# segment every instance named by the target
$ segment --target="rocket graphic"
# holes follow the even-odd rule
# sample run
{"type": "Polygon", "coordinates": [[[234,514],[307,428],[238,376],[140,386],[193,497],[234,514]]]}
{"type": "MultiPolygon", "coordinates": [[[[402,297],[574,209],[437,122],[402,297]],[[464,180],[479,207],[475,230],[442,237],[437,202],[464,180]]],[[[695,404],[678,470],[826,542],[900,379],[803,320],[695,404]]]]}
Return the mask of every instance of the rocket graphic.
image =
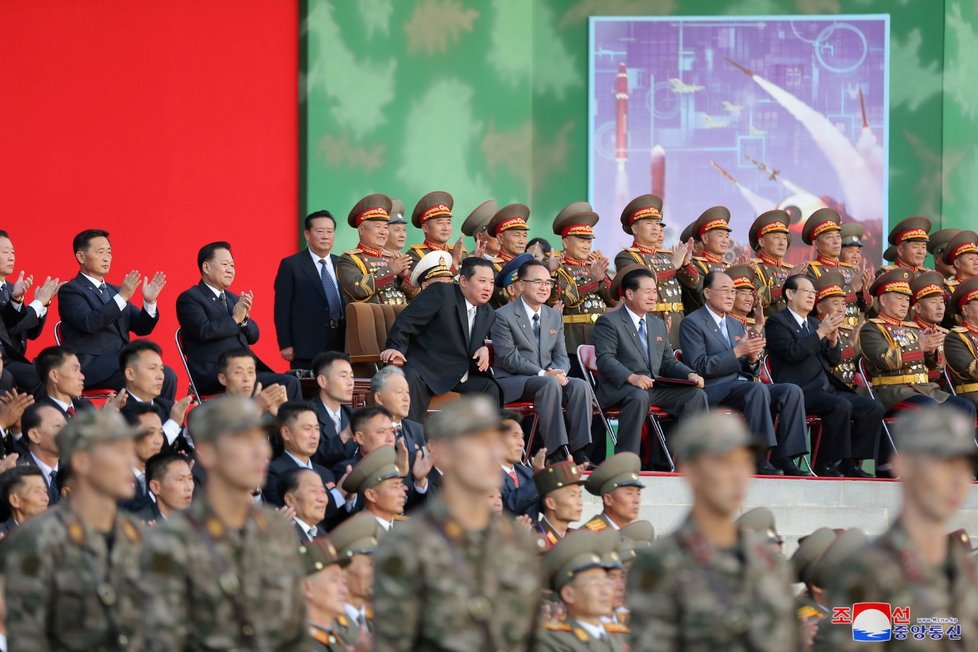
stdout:
{"type": "Polygon", "coordinates": [[[628,77],[625,63],[620,63],[615,86],[616,112],[616,137],[615,160],[619,162],[625,162],[628,158],[628,147],[627,143],[628,131],[628,77]]]}

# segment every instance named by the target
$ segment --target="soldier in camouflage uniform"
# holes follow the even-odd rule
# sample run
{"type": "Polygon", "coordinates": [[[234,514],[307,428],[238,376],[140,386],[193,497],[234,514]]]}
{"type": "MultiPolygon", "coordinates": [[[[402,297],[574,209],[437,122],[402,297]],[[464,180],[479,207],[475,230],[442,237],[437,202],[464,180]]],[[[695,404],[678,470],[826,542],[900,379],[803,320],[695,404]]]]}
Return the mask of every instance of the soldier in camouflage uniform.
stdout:
{"type": "Polygon", "coordinates": [[[376,617],[373,640],[375,652],[504,651],[527,652],[530,648],[542,600],[537,551],[527,532],[506,517],[493,514],[486,496],[499,485],[502,425],[498,408],[483,397],[459,399],[429,418],[426,429],[429,442],[437,447],[439,469],[443,472],[439,494],[431,499],[411,519],[385,536],[375,554],[374,604],[376,617]]]}
{"type": "Polygon", "coordinates": [[[450,254],[452,258],[451,272],[457,274],[458,266],[467,253],[462,244],[461,236],[452,248],[448,244],[452,231],[452,212],[454,201],[451,194],[441,191],[435,191],[427,194],[419,200],[412,214],[412,224],[424,233],[423,243],[412,245],[407,252],[411,259],[412,270],[424,256],[433,251],[444,251],[450,254]]]}
{"type": "Polygon", "coordinates": [[[805,223],[802,233],[802,239],[805,244],[814,246],[817,253],[815,260],[809,262],[804,273],[813,281],[828,271],[838,272],[843,278],[846,295],[846,316],[843,323],[851,327],[857,327],[863,322],[865,314],[871,307],[872,299],[867,291],[871,276],[869,269],[861,273],[853,266],[840,260],[842,246],[841,219],[838,213],[832,209],[824,208],[814,212],[805,223]]]}
{"type": "Polygon", "coordinates": [[[832,613],[825,603],[824,588],[812,584],[812,572],[820,558],[836,539],[836,531],[827,527],[822,527],[798,539],[798,546],[789,561],[794,576],[793,580],[804,584],[804,588],[795,598],[796,612],[802,627],[802,635],[805,642],[805,649],[810,649],[812,639],[821,621],[832,613]]]}
{"type": "Polygon", "coordinates": [[[628,574],[628,604],[631,615],[631,649],[646,652],[665,650],[745,652],[783,652],[801,649],[787,565],[750,531],[739,529],[733,522],[754,471],[755,452],[748,450],[756,445],[740,418],[715,412],[694,417],[680,424],[673,436],[674,453],[693,492],[693,508],[678,530],[639,553],[628,574]]]}
{"type": "Polygon", "coordinates": [[[897,268],[907,269],[911,274],[911,278],[925,271],[933,271],[923,266],[926,258],[929,239],[928,233],[933,223],[927,218],[918,216],[904,219],[891,229],[888,238],[889,244],[895,248],[895,260],[893,265],[885,266],[880,269],[879,274],[897,268]]]}
{"type": "Polygon", "coordinates": [[[307,631],[314,652],[346,652],[357,639],[348,639],[344,637],[348,632],[341,630],[339,620],[343,615],[343,606],[347,591],[342,566],[345,562],[329,539],[322,537],[300,544],[299,553],[305,573],[302,585],[307,611],[307,631]]]}
{"type": "Polygon", "coordinates": [[[623,231],[634,238],[632,246],[624,249],[616,255],[614,262],[617,271],[631,264],[641,264],[656,274],[659,299],[652,314],[662,319],[668,326],[671,344],[678,347],[679,324],[683,316],[682,292],[680,278],[687,285],[695,286],[699,279],[699,272],[692,262],[692,244],[689,237],[679,242],[674,250],[660,249],[665,230],[661,212],[662,199],[647,193],[635,198],[623,209],[620,218],[623,231]]]}
{"type": "MultiPolygon", "coordinates": [[[[827,604],[834,607],[849,607],[855,603],[867,601],[890,603],[893,609],[909,608],[910,627],[894,622],[888,642],[875,644],[874,649],[922,650],[978,650],[978,572],[968,550],[952,543],[946,533],[950,523],[971,489],[976,469],[974,422],[955,411],[931,408],[907,414],[898,422],[894,433],[899,454],[893,459],[896,470],[904,485],[902,512],[887,532],[840,564],[831,575],[827,589],[827,604]],[[914,636],[918,618],[955,618],[958,622],[923,625],[924,636],[914,636]]],[[[823,621],[815,637],[815,650],[837,652],[869,648],[862,642],[853,640],[854,626],[823,621]]]]}
{"type": "Polygon", "coordinates": [[[704,306],[703,287],[703,280],[707,273],[725,271],[729,266],[723,257],[730,248],[730,211],[725,206],[714,206],[703,212],[690,228],[694,240],[703,244],[700,256],[693,256],[692,261],[698,272],[695,279],[690,275],[679,276],[682,287],[682,301],[686,315],[704,306]]]}
{"type": "Polygon", "coordinates": [[[952,296],[950,304],[950,310],[962,316],[962,325],[955,327],[945,340],[945,350],[946,362],[952,382],[959,397],[969,400],[978,405],[978,277],[967,280],[959,285],[952,296]]]}
{"type": "Polygon", "coordinates": [[[303,571],[294,528],[288,518],[276,510],[254,504],[250,488],[262,485],[269,457],[267,437],[260,412],[252,400],[231,396],[213,399],[191,412],[189,429],[196,446],[197,461],[207,473],[206,483],[187,511],[174,514],[151,531],[144,544],[141,562],[145,592],[144,620],[148,633],[147,650],[306,650],[308,645],[302,584],[303,571]]]}
{"type": "Polygon", "coordinates": [[[610,457],[600,464],[590,475],[584,486],[588,493],[601,498],[603,505],[602,511],[583,524],[583,528],[596,532],[600,532],[609,529],[618,530],[635,521],[638,517],[641,501],[640,491],[645,487],[640,477],[641,459],[634,452],[621,452],[610,457]]]}
{"type": "MultiPolygon", "coordinates": [[[[526,252],[529,227],[527,223],[530,213],[529,207],[523,204],[510,204],[498,210],[488,223],[486,233],[491,237],[497,239],[500,246],[497,256],[491,260],[495,275],[502,271],[503,266],[514,258],[526,252]]],[[[509,302],[504,292],[498,292],[491,303],[493,308],[499,308],[509,302]]]]}
{"type": "Polygon", "coordinates": [[[789,275],[803,272],[803,266],[796,269],[790,264],[784,261],[784,257],[791,244],[790,226],[790,218],[787,212],[778,209],[764,212],[754,221],[749,230],[749,239],[752,250],[759,256],[750,262],[756,267],[758,297],[767,317],[784,309],[786,304],[782,294],[782,286],[789,275]]]}
{"type": "MultiPolygon", "coordinates": [[[[559,597],[566,615],[561,621],[546,623],[539,634],[536,649],[542,652],[623,652],[628,649],[627,642],[628,628],[609,621],[613,610],[613,587],[609,574],[608,561],[602,557],[604,547],[598,535],[588,531],[571,533],[544,556],[544,573],[552,589],[559,597]]],[[[615,552],[613,566],[622,567],[615,552]]]]}
{"type": "Polygon", "coordinates": [[[344,253],[339,257],[336,268],[338,282],[348,301],[355,302],[397,305],[406,303],[407,299],[402,287],[409,279],[411,260],[407,255],[385,251],[389,227],[389,212],[393,206],[390,198],[381,194],[371,194],[359,201],[349,213],[348,224],[359,231],[360,241],[357,247],[344,253]]]}
{"type": "Polygon", "coordinates": [[[534,474],[534,480],[540,500],[541,510],[541,518],[535,526],[536,531],[540,534],[548,550],[553,548],[571,529],[570,524],[580,520],[583,509],[581,486],[585,483],[580,469],[572,460],[552,463],[534,474]]]}
{"type": "Polygon", "coordinates": [[[131,465],[135,454],[133,440],[137,434],[116,411],[82,411],[55,436],[61,462],[73,470],[72,494],[49,511],[28,520],[4,541],[2,559],[5,582],[7,639],[10,650],[141,650],[144,641],[138,560],[142,534],[136,518],[117,510],[116,502],[133,498],[134,492],[131,465]]]}
{"type": "Polygon", "coordinates": [[[583,377],[577,359],[577,350],[580,345],[591,344],[591,335],[596,319],[617,302],[610,296],[610,281],[608,274],[609,261],[599,252],[591,251],[594,237],[593,227],[599,219],[588,202],[574,202],[560,211],[553,222],[553,232],[562,238],[563,250],[559,257],[560,264],[554,273],[555,287],[552,298],[563,302],[564,335],[568,354],[571,360],[572,376],[583,377]]]}

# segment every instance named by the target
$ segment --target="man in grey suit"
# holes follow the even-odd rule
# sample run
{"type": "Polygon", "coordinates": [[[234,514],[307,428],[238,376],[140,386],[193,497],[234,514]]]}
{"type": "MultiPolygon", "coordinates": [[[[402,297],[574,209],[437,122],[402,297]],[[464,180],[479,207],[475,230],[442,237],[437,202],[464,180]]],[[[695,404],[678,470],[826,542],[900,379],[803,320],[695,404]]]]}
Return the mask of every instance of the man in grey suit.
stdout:
{"type": "Polygon", "coordinates": [[[544,444],[552,459],[566,460],[569,452],[577,464],[588,463],[587,451],[591,443],[590,430],[593,401],[589,385],[584,380],[567,377],[570,366],[565,344],[562,314],[544,304],[550,295],[553,284],[549,268],[541,262],[532,260],[520,266],[517,276],[522,296],[497,310],[491,331],[494,353],[494,372],[496,380],[502,390],[504,403],[522,400],[533,402],[544,444]],[[566,406],[567,426],[564,421],[562,406],[566,406]]]}
{"type": "Polygon", "coordinates": [[[727,315],[733,308],[735,290],[731,277],[723,272],[709,272],[703,280],[704,306],[686,316],[680,326],[680,338],[684,361],[706,379],[705,390],[711,406],[721,405],[742,412],[750,429],[765,451],[771,449],[771,463],[764,452],[757,461],[757,473],[768,475],[784,474],[798,476],[811,474],[798,468],[792,459],[807,452],[804,398],[800,387],[792,384],[763,384],[755,381],[765,345],[764,335],[747,337],[743,324],[727,315]],[[778,417],[775,431],[774,413],[778,417]]]}
{"type": "Polygon", "coordinates": [[[598,318],[592,336],[596,351],[598,372],[597,397],[603,407],[620,407],[619,430],[616,451],[639,453],[642,429],[652,404],[679,418],[708,410],[707,397],[703,390],[703,379],[691,369],[675,359],[664,320],[651,314],[657,302],[657,285],[655,276],[645,265],[631,264],[619,270],[612,284],[612,296],[621,300],[623,306],[598,318]],[[669,379],[690,381],[694,384],[669,384],[669,379]]]}

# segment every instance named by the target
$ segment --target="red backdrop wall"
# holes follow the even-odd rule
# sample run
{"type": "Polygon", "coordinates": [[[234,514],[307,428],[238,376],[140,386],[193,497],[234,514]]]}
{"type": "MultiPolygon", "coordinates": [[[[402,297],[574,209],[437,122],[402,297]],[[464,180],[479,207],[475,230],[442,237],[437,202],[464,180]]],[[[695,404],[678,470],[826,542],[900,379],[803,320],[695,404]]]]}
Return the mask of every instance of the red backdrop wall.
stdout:
{"type": "MultiPolygon", "coordinates": [[[[42,278],[49,274],[65,278],[78,273],[71,250],[71,237],[84,227],[110,230],[114,257],[109,282],[118,282],[130,268],[149,274],[160,268],[169,279],[160,300],[161,320],[152,337],[165,347],[167,361],[183,374],[173,347],[175,297],[199,278],[194,261],[198,247],[218,238],[232,242],[239,272],[232,290],[255,290],[255,316],[263,332],[256,352],[275,368],[285,367],[277,352],[272,314],[272,283],[279,259],[295,250],[298,183],[297,88],[298,72],[298,10],[295,0],[167,0],[161,3],[126,0],[20,0],[0,3],[0,59],[3,63],[0,110],[0,227],[10,232],[17,251],[17,267],[42,278]]],[[[31,353],[50,343],[57,310],[55,306],[43,339],[32,344],[31,353]]]]}

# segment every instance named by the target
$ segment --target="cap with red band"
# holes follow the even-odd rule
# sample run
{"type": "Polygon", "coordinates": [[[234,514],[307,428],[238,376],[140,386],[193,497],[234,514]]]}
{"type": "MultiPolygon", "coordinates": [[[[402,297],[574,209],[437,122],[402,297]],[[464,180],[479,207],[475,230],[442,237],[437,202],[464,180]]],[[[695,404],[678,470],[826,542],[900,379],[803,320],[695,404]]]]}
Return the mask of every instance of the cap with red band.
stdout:
{"type": "Polygon", "coordinates": [[[514,229],[523,230],[529,230],[527,220],[530,214],[530,208],[523,204],[511,204],[499,210],[489,223],[487,230],[490,236],[497,237],[500,232],[514,229]]]}
{"type": "Polygon", "coordinates": [[[735,289],[749,289],[753,290],[757,285],[757,278],[754,269],[751,265],[743,264],[738,264],[732,266],[726,270],[726,274],[732,278],[735,289]]]}
{"type": "Polygon", "coordinates": [[[593,226],[597,223],[599,217],[588,202],[579,201],[569,204],[560,211],[554,220],[552,227],[555,234],[562,237],[575,236],[590,239],[594,238],[593,226]]]}
{"type": "Polygon", "coordinates": [[[840,297],[845,298],[847,294],[845,288],[845,281],[841,274],[837,272],[825,272],[816,279],[812,279],[812,283],[816,293],[816,303],[824,299],[835,297],[840,297]]]}
{"type": "Polygon", "coordinates": [[[939,296],[943,299],[945,295],[944,286],[944,277],[939,273],[934,271],[920,273],[912,279],[910,284],[912,295],[911,299],[914,304],[927,297],[934,296],[939,296]]]}
{"type": "Polygon", "coordinates": [[[814,211],[806,222],[802,231],[802,239],[805,244],[809,245],[813,244],[814,240],[821,235],[833,231],[841,231],[841,218],[838,212],[829,208],[824,208],[814,211]]]}
{"type": "Polygon", "coordinates": [[[959,313],[964,306],[973,301],[978,301],[978,277],[973,277],[959,284],[953,294],[949,305],[952,310],[959,313]]]}
{"type": "Polygon", "coordinates": [[[692,235],[695,240],[701,241],[703,235],[709,231],[718,229],[728,231],[732,231],[729,226],[730,214],[729,210],[723,206],[714,206],[704,211],[694,223],[692,229],[692,235]]]}
{"type": "Polygon", "coordinates": [[[751,247],[755,251],[760,249],[759,239],[770,233],[789,233],[790,217],[788,213],[782,210],[775,209],[763,213],[754,221],[749,230],[749,239],[751,247]]]}
{"type": "Polygon", "coordinates": [[[927,242],[929,239],[928,232],[930,231],[932,224],[930,219],[920,216],[915,216],[904,219],[891,229],[888,239],[889,244],[894,245],[898,245],[904,242],[916,241],[927,242]]]}
{"type": "Polygon", "coordinates": [[[427,194],[419,200],[412,214],[412,224],[419,229],[427,220],[437,217],[452,217],[452,210],[454,205],[454,201],[452,195],[443,191],[435,191],[427,194]]]}
{"type": "Polygon", "coordinates": [[[910,287],[910,274],[909,270],[902,268],[894,268],[883,273],[878,276],[870,288],[870,292],[873,296],[878,297],[884,294],[892,292],[903,294],[909,297],[913,294],[910,287]]]}
{"type": "Polygon", "coordinates": [[[377,193],[369,195],[361,199],[351,210],[348,216],[348,224],[355,228],[365,221],[373,220],[389,222],[390,215],[393,205],[391,198],[386,195],[377,193]]]}
{"type": "Polygon", "coordinates": [[[632,225],[639,220],[648,219],[662,221],[662,209],[663,203],[662,199],[657,196],[650,194],[645,194],[637,197],[630,202],[623,210],[620,217],[623,230],[628,234],[632,233],[632,225]]]}
{"type": "Polygon", "coordinates": [[[957,258],[968,253],[978,253],[978,232],[967,230],[960,232],[951,239],[946,246],[943,252],[942,258],[944,263],[951,266],[957,258]]]}

